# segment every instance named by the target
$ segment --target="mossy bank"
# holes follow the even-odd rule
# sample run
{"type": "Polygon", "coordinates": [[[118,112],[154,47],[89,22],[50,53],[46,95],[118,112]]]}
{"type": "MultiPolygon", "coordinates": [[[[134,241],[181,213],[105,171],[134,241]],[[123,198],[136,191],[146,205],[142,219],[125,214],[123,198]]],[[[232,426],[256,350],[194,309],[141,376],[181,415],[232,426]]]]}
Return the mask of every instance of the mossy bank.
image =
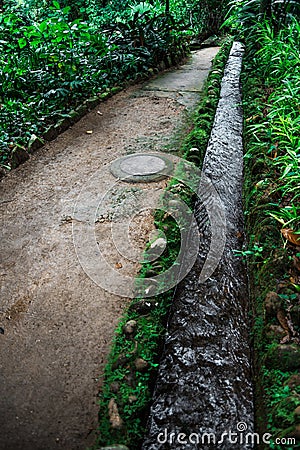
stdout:
{"type": "Polygon", "coordinates": [[[268,432],[272,434],[272,444],[261,448],[288,449],[300,448],[300,348],[299,344],[300,320],[300,242],[298,233],[300,229],[299,217],[299,151],[300,147],[299,106],[296,101],[300,87],[300,61],[295,52],[295,48],[299,48],[300,26],[296,21],[288,27],[282,27],[280,32],[274,33],[268,23],[256,24],[252,30],[252,37],[246,40],[246,55],[243,74],[244,109],[245,121],[245,187],[244,192],[245,210],[248,238],[248,248],[243,251],[248,260],[252,306],[254,360],[256,401],[256,419],[258,431],[262,434],[268,432]]]}

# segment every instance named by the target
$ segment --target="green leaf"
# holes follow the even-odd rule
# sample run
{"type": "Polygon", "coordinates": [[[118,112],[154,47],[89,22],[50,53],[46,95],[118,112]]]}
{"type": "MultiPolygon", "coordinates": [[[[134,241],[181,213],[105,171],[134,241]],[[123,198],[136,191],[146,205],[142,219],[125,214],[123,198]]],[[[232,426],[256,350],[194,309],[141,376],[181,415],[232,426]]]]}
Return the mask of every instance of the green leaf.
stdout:
{"type": "Polygon", "coordinates": [[[42,33],[46,30],[47,26],[47,21],[43,21],[40,25],[39,28],[41,33],[42,31],[42,33]]]}
{"type": "Polygon", "coordinates": [[[285,169],[283,175],[279,178],[281,179],[285,178],[288,173],[290,172],[293,167],[293,164],[289,164],[285,169]]]}
{"type": "Polygon", "coordinates": [[[25,47],[27,44],[27,42],[25,38],[23,37],[21,38],[19,38],[18,41],[19,46],[21,49],[25,47]]]}
{"type": "Polygon", "coordinates": [[[31,41],[31,45],[34,47],[38,47],[41,41],[40,39],[34,39],[31,41]]]}
{"type": "Polygon", "coordinates": [[[57,9],[61,9],[60,4],[55,0],[53,2],[54,7],[57,9]]]}

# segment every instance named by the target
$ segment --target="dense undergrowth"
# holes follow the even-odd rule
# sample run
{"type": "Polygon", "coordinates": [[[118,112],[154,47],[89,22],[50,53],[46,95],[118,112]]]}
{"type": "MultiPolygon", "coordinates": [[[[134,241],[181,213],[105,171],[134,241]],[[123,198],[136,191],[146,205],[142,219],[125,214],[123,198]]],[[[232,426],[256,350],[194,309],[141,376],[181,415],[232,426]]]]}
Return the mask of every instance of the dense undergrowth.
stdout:
{"type": "Polygon", "coordinates": [[[53,125],[65,118],[76,119],[77,115],[76,107],[85,99],[92,98],[96,100],[126,81],[138,80],[152,75],[160,66],[160,62],[165,61],[170,66],[181,59],[186,52],[190,37],[196,35],[204,36],[208,31],[213,34],[222,20],[225,1],[218,2],[214,0],[201,2],[201,9],[196,1],[171,0],[167,12],[163,3],[157,0],[149,2],[125,1],[98,2],[94,1],[86,2],[79,0],[71,2],[65,0],[49,2],[32,0],[6,0],[0,14],[0,165],[8,169],[17,165],[20,158],[26,158],[26,152],[33,150],[35,144],[50,132],[53,125]]]}
{"type": "MultiPolygon", "coordinates": [[[[140,450],[145,430],[156,373],[162,348],[169,308],[175,292],[172,290],[152,298],[144,299],[137,298],[133,300],[118,327],[104,375],[104,382],[100,398],[99,435],[96,448],[102,445],[122,444],[128,446],[132,450],[140,450]]],[[[185,137],[179,150],[179,154],[188,161],[201,167],[213,123],[215,111],[218,104],[221,80],[232,41],[228,39],[214,61],[213,68],[206,82],[201,101],[193,119],[192,131],[185,137]]],[[[165,211],[157,210],[154,217],[157,230],[161,230],[167,238],[168,245],[161,257],[153,262],[145,262],[141,267],[140,277],[153,277],[163,272],[174,263],[180,249],[181,236],[177,223],[170,215],[166,215],[165,211]]],[[[166,190],[180,196],[181,200],[191,207],[194,200],[193,193],[181,183],[172,178],[166,190]]]]}
{"type": "Polygon", "coordinates": [[[246,47],[243,75],[245,126],[245,211],[249,244],[244,254],[248,256],[250,279],[250,288],[253,310],[253,335],[255,368],[256,414],[258,429],[261,433],[270,432],[273,437],[273,445],[264,448],[300,448],[300,248],[300,169],[299,165],[300,151],[300,121],[299,108],[300,86],[300,24],[295,15],[285,15],[283,21],[277,16],[257,22],[255,11],[245,14],[245,8],[250,2],[244,2],[244,10],[239,12],[247,25],[243,30],[246,47]],[[297,442],[292,444],[291,438],[295,438],[297,442]]]}

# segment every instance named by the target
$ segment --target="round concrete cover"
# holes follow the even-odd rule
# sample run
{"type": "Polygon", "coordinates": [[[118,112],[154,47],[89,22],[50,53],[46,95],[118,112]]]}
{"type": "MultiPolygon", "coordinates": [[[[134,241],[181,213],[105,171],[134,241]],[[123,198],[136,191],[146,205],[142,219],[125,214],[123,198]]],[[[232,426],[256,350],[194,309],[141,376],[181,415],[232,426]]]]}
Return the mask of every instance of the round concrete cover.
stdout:
{"type": "Polygon", "coordinates": [[[114,161],[111,166],[111,171],[114,176],[124,181],[133,182],[140,182],[157,181],[162,179],[169,175],[173,168],[172,162],[167,158],[158,154],[132,154],[114,161]]]}

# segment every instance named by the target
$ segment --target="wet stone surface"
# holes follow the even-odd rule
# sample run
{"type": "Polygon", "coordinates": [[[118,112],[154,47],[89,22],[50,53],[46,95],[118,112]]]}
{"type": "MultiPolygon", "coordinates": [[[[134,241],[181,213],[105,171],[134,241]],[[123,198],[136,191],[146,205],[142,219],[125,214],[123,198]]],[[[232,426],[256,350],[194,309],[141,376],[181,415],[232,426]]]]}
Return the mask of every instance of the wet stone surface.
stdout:
{"type": "Polygon", "coordinates": [[[242,191],[243,150],[242,145],[242,112],[239,105],[241,101],[239,81],[243,50],[240,44],[234,43],[223,78],[220,102],[203,166],[204,174],[211,179],[220,197],[226,217],[226,227],[219,230],[219,238],[226,237],[225,247],[217,269],[201,284],[199,277],[206,259],[214,231],[209,225],[205,201],[196,203],[196,215],[202,238],[197,262],[188,276],[178,287],[171,312],[171,316],[148,425],[148,432],[143,445],[143,450],[177,450],[214,449],[231,450],[235,445],[226,437],[222,438],[222,433],[228,432],[237,433],[239,450],[250,449],[253,445],[245,443],[244,436],[253,429],[253,405],[248,328],[247,278],[242,261],[234,255],[234,250],[241,249],[243,232],[242,191]]]}

